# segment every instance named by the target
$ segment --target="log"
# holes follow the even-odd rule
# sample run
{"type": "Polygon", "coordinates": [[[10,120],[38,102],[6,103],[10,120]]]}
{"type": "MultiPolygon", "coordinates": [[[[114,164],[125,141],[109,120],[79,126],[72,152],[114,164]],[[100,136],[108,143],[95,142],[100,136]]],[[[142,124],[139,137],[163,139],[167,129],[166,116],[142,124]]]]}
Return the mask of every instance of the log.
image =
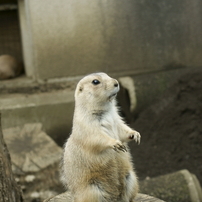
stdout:
{"type": "Polygon", "coordinates": [[[17,184],[14,178],[11,167],[11,162],[10,155],[4,140],[3,135],[1,123],[1,112],[0,114],[0,202],[23,202],[22,193],[20,188],[17,184]]]}
{"type": "Polygon", "coordinates": [[[166,201],[173,202],[202,202],[202,190],[199,182],[195,175],[191,174],[188,170],[181,170],[176,172],[160,176],[154,178],[150,178],[140,182],[140,189],[141,193],[148,194],[155,197],[160,198],[166,201]]]}
{"type": "MultiPolygon", "coordinates": [[[[69,192],[64,192],[66,193],[63,193],[54,197],[44,200],[43,202],[72,202],[72,198],[69,192]]],[[[164,201],[150,196],[143,194],[138,194],[134,202],[164,202],[164,201]]]]}

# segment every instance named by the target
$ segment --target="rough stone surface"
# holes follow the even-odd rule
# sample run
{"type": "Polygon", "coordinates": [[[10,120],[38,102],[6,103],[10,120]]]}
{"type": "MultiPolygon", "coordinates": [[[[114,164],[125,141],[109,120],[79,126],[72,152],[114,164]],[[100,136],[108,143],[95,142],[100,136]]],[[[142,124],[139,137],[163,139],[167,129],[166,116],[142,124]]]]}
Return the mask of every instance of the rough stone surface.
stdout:
{"type": "Polygon", "coordinates": [[[153,178],[148,178],[145,180],[140,182],[140,190],[141,192],[155,197],[160,198],[166,201],[173,202],[191,202],[202,201],[202,191],[200,185],[198,185],[197,180],[197,178],[195,183],[194,178],[195,178],[189,171],[185,170],[181,170],[181,171],[176,172],[160,176],[153,178]]]}
{"type": "Polygon", "coordinates": [[[5,138],[8,148],[10,152],[13,165],[13,170],[15,173],[19,173],[36,172],[41,170],[54,163],[59,161],[61,157],[62,153],[62,149],[58,146],[56,144],[46,133],[42,131],[42,124],[38,123],[32,123],[30,124],[25,124],[23,128],[17,127],[4,130],[5,138]]]}

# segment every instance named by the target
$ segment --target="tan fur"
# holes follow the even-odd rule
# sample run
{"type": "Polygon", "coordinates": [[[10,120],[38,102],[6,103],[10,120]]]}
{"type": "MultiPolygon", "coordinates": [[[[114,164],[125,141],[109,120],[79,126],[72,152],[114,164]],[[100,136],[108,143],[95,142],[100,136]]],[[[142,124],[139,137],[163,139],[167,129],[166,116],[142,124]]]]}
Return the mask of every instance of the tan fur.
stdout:
{"type": "Polygon", "coordinates": [[[7,55],[1,55],[0,58],[0,80],[9,79],[17,76],[21,73],[22,69],[22,64],[17,61],[13,56],[7,55]]]}
{"type": "Polygon", "coordinates": [[[71,193],[74,202],[132,202],[134,199],[138,191],[138,183],[136,175],[133,169],[133,165],[131,161],[131,156],[127,144],[128,141],[134,140],[140,143],[140,134],[126,125],[118,114],[116,104],[115,97],[119,90],[118,81],[110,77],[104,73],[95,73],[87,76],[80,80],[75,91],[75,109],[73,123],[72,133],[67,141],[64,152],[63,165],[64,172],[63,177],[63,182],[71,193]],[[100,83],[96,85],[92,82],[97,79],[100,83]]]}

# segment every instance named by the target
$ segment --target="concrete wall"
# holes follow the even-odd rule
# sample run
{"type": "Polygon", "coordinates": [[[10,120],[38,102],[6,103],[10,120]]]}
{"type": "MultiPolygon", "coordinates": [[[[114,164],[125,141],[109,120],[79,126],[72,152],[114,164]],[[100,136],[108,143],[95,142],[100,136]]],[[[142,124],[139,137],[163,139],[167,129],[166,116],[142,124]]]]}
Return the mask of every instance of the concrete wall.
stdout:
{"type": "Polygon", "coordinates": [[[176,68],[184,66],[202,66],[202,1],[200,0],[158,0],[154,1],[148,0],[98,0],[94,1],[86,0],[33,0],[19,0],[20,14],[24,54],[27,75],[39,79],[46,79],[58,77],[67,77],[76,75],[80,75],[95,71],[116,72],[120,72],[124,74],[134,74],[158,69],[171,68],[176,68]]]}
{"type": "Polygon", "coordinates": [[[20,126],[21,127],[28,123],[42,123],[44,131],[53,138],[56,142],[62,146],[64,144],[65,140],[71,131],[72,126],[72,122],[74,107],[74,92],[66,90],[56,91],[43,93],[27,94],[10,94],[0,95],[0,111],[2,114],[2,129],[20,126]]]}

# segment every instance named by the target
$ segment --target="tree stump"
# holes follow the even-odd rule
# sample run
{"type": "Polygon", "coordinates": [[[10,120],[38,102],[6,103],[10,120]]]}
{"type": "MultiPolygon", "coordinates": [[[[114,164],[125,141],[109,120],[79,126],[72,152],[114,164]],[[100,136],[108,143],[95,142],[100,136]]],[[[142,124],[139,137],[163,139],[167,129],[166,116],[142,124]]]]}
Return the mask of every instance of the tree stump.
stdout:
{"type": "Polygon", "coordinates": [[[21,191],[19,187],[15,181],[12,171],[11,166],[11,162],[10,155],[4,140],[2,131],[1,122],[1,112],[0,115],[0,202],[23,202],[22,194],[21,191]]]}
{"type": "MultiPolygon", "coordinates": [[[[71,202],[72,200],[72,198],[69,192],[64,192],[66,193],[63,193],[54,197],[44,200],[44,202],[71,202]]],[[[150,196],[143,194],[138,194],[134,202],[164,202],[164,201],[150,196]]]]}

